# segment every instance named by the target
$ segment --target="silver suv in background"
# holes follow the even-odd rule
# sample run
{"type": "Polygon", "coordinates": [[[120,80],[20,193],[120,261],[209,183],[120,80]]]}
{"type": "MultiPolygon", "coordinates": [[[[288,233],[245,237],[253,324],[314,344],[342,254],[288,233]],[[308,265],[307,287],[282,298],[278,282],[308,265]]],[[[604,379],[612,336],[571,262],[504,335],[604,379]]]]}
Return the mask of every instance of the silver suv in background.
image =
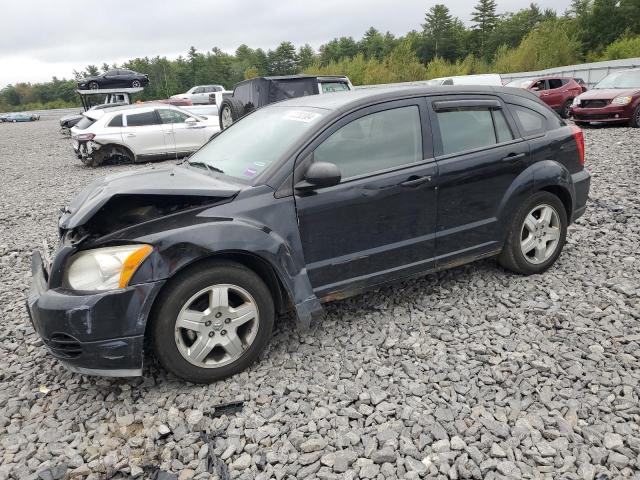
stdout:
{"type": "Polygon", "coordinates": [[[136,162],[183,157],[192,153],[199,148],[220,130],[217,117],[196,115],[171,105],[157,103],[124,106],[86,112],[80,122],[70,130],[75,153],[87,166],[97,166],[110,158],[117,157],[136,162]]]}
{"type": "Polygon", "coordinates": [[[170,98],[175,99],[179,99],[190,100],[194,104],[206,104],[211,103],[209,99],[210,95],[215,92],[221,92],[227,90],[221,85],[202,85],[198,86],[195,86],[188,90],[187,92],[171,96],[170,98]]]}

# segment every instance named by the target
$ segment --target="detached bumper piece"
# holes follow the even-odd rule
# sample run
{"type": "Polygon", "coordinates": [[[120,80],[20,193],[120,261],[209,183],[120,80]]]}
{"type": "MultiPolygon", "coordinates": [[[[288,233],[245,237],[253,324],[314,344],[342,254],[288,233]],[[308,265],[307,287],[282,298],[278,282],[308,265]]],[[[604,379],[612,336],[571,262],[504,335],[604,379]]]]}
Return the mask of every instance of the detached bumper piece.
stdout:
{"type": "Polygon", "coordinates": [[[586,169],[572,175],[574,190],[574,200],[573,214],[571,220],[573,222],[584,214],[586,209],[591,178],[586,169]]]}
{"type": "Polygon", "coordinates": [[[32,256],[32,286],[26,303],[32,324],[50,353],[72,371],[84,374],[110,376],[140,376],[142,372],[144,332],[147,317],[152,303],[163,282],[158,282],[133,286],[120,290],[97,292],[78,292],[61,289],[48,289],[48,275],[40,253],[35,251],[32,256]]]}

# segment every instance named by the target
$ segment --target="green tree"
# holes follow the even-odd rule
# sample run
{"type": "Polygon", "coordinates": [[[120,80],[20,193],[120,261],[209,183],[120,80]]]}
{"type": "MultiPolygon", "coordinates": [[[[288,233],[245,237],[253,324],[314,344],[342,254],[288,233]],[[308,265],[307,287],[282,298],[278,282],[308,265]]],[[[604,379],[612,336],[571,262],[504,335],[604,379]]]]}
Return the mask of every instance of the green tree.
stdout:
{"type": "Polygon", "coordinates": [[[423,38],[422,45],[420,49],[421,59],[426,62],[435,57],[441,57],[450,60],[455,59],[457,47],[454,26],[454,21],[447,6],[443,4],[436,4],[425,14],[425,22],[423,25],[423,38]]]}
{"type": "Polygon", "coordinates": [[[496,0],[480,0],[474,8],[471,19],[474,24],[474,28],[478,33],[480,42],[479,51],[481,55],[485,55],[485,45],[491,32],[495,29],[498,21],[497,8],[496,0]]]}
{"type": "Polygon", "coordinates": [[[297,56],[298,56],[298,70],[304,70],[310,67],[314,62],[316,58],[316,55],[314,50],[309,44],[305,44],[299,48],[297,56]]]}
{"type": "Polygon", "coordinates": [[[378,30],[371,26],[365,33],[358,46],[359,51],[363,54],[365,59],[369,59],[374,58],[380,60],[387,54],[385,42],[385,38],[378,30]]]}
{"type": "Polygon", "coordinates": [[[298,73],[298,57],[294,45],[290,42],[283,42],[273,51],[269,51],[267,55],[269,64],[269,75],[286,75],[298,73]]]}

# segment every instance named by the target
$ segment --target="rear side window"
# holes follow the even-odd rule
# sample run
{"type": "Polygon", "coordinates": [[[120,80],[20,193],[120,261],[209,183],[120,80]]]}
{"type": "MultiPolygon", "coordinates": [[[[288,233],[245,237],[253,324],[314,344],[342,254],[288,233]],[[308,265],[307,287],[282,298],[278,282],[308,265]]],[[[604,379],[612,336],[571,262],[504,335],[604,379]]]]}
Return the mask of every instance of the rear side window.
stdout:
{"type": "Polygon", "coordinates": [[[108,127],[122,127],[123,125],[123,121],[121,113],[120,115],[117,115],[109,122],[108,127]]]}
{"type": "Polygon", "coordinates": [[[549,89],[553,89],[560,88],[563,86],[563,81],[560,79],[549,79],[549,89]]]}
{"type": "Polygon", "coordinates": [[[127,126],[143,126],[154,125],[158,123],[155,111],[151,111],[147,112],[127,115],[127,126]]]}
{"type": "Polygon", "coordinates": [[[82,130],[86,129],[87,128],[97,121],[86,116],[82,116],[84,117],[76,124],[76,128],[82,130]]]}
{"type": "Polygon", "coordinates": [[[325,140],[314,152],[314,162],[331,162],[339,167],[344,179],[369,174],[418,162],[423,159],[422,142],[422,135],[419,111],[417,106],[408,106],[374,113],[361,117],[342,127],[325,140]]]}
{"type": "Polygon", "coordinates": [[[485,108],[462,107],[456,109],[437,112],[437,117],[441,135],[443,154],[445,155],[467,151],[490,146],[512,140],[514,137],[502,111],[485,108]]]}
{"type": "Polygon", "coordinates": [[[546,120],[543,115],[531,109],[518,105],[510,104],[510,108],[516,118],[523,135],[526,136],[542,133],[545,131],[545,124],[546,120]]]}

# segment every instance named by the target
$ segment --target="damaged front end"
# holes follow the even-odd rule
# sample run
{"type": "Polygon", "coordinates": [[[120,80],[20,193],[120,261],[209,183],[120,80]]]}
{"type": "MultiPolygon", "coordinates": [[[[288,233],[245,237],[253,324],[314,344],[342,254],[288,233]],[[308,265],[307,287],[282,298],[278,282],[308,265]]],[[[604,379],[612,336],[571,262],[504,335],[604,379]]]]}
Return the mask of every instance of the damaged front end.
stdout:
{"type": "Polygon", "coordinates": [[[159,245],[151,238],[154,232],[192,222],[197,212],[233,199],[239,188],[184,168],[152,168],[145,171],[115,175],[93,183],[62,211],[59,222],[60,244],[51,263],[45,261],[37,250],[32,257],[32,285],[27,304],[33,326],[50,352],[72,370],[82,373],[116,376],[141,375],[145,326],[154,301],[167,279],[156,266],[162,262],[159,245]],[[138,262],[128,277],[123,277],[127,262],[138,254],[138,262]],[[74,268],[81,273],[73,278],[74,268]]]}

